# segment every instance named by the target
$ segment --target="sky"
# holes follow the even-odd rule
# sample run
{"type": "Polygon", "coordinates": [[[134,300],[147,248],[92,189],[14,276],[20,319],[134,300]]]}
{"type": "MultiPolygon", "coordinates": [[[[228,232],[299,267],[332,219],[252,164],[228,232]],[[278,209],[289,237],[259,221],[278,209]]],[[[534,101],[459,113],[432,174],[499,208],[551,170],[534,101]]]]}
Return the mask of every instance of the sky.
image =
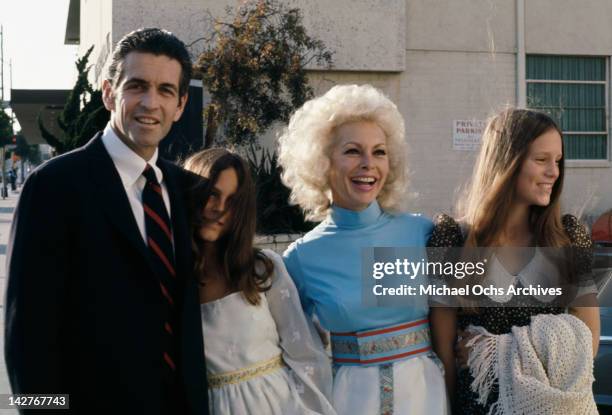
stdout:
{"type": "Polygon", "coordinates": [[[12,62],[12,89],[71,89],[76,79],[76,71],[74,63],[77,57],[77,45],[64,45],[65,31],[69,0],[0,0],[0,23],[3,27],[4,39],[4,99],[9,101],[11,85],[9,63],[12,62]]]}

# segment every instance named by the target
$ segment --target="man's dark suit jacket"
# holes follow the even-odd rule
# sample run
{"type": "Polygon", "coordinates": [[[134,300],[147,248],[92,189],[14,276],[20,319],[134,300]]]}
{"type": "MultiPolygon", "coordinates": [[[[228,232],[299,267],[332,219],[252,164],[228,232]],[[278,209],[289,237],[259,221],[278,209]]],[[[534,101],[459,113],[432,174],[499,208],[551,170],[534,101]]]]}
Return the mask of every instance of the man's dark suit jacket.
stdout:
{"type": "MultiPolygon", "coordinates": [[[[13,393],[70,393],[70,408],[76,413],[117,413],[158,414],[162,405],[160,394],[162,379],[162,301],[158,278],[154,273],[148,251],[137,225],[119,175],[98,134],[86,146],[51,160],[31,174],[23,188],[14,218],[8,253],[8,282],[6,303],[5,358],[13,393]]],[[[192,413],[203,414],[208,412],[206,376],[197,282],[191,277],[192,257],[184,195],[190,180],[185,171],[164,160],[159,160],[170,197],[178,277],[184,282],[178,334],[180,355],[178,365],[186,397],[192,413]]]]}

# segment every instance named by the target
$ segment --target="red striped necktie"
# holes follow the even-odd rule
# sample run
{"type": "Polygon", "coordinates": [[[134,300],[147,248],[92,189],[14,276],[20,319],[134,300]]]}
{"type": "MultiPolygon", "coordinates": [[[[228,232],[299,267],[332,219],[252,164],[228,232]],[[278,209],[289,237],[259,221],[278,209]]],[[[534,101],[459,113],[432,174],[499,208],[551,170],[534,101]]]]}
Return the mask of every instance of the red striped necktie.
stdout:
{"type": "Polygon", "coordinates": [[[176,343],[174,337],[174,331],[177,313],[175,304],[177,288],[177,280],[175,266],[171,223],[162,194],[162,189],[157,179],[153,168],[148,163],[143,173],[146,182],[142,195],[142,200],[144,211],[147,242],[156,273],[159,277],[159,282],[162,299],[164,320],[161,328],[162,334],[164,378],[172,383],[175,377],[176,367],[176,343]]]}

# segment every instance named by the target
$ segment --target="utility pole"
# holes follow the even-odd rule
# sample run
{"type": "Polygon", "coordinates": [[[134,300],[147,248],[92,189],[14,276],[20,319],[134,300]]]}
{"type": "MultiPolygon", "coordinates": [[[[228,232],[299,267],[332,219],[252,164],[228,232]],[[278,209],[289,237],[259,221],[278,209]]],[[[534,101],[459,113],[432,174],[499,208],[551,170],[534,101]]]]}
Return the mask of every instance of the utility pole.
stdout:
{"type": "Polygon", "coordinates": [[[3,106],[4,104],[4,73],[3,46],[3,28],[1,24],[0,26],[0,103],[1,101],[3,106]]]}
{"type": "MultiPolygon", "coordinates": [[[[0,25],[0,106],[0,110],[4,111],[4,79],[3,40],[4,36],[3,29],[2,25],[0,25]]],[[[2,173],[2,182],[1,195],[4,200],[8,195],[8,191],[6,182],[5,161],[5,147],[3,143],[0,149],[0,162],[2,173]]]]}
{"type": "MultiPolygon", "coordinates": [[[[25,180],[25,158],[22,156],[19,164],[21,168],[21,182],[22,184],[25,180]]],[[[9,89],[12,93],[13,80],[12,73],[13,75],[12,68],[12,59],[9,59],[9,89]]],[[[11,109],[12,115],[13,125],[15,124],[16,118],[15,112],[11,109]]],[[[13,131],[16,136],[15,130],[13,130],[13,131]]],[[[14,164],[12,168],[15,168],[14,164]]]]}

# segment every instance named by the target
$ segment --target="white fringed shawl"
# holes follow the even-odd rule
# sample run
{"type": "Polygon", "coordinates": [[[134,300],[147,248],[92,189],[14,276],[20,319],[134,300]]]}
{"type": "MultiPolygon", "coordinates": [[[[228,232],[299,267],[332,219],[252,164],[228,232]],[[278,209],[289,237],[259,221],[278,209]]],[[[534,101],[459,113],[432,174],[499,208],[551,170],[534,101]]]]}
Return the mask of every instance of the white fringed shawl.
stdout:
{"type": "Polygon", "coordinates": [[[531,325],[522,327],[512,327],[511,333],[500,335],[493,335],[481,327],[470,326],[469,331],[478,334],[467,344],[472,346],[468,363],[469,368],[474,380],[470,388],[479,395],[479,402],[484,405],[493,387],[499,387],[499,397],[497,402],[492,405],[488,415],[531,414],[570,415],[579,414],[598,414],[592,393],[593,373],[592,335],[590,330],[580,319],[568,314],[554,315],[542,314],[531,317],[531,325]]]}

